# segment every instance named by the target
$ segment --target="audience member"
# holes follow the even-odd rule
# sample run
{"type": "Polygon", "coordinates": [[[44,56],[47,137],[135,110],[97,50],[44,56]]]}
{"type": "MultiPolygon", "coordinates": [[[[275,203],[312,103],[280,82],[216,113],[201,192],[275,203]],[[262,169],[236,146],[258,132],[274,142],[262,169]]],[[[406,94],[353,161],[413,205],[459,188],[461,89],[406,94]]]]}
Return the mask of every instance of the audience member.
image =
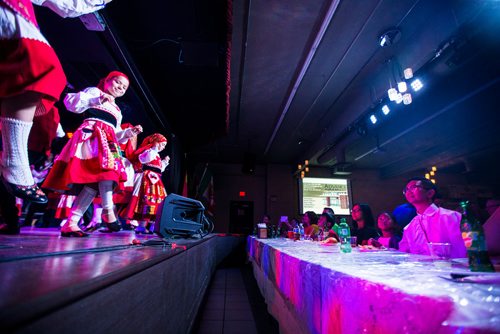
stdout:
{"type": "Polygon", "coordinates": [[[389,212],[383,212],[377,216],[377,226],[380,232],[381,236],[376,239],[369,239],[368,244],[379,248],[382,246],[388,248],[399,249],[399,242],[401,241],[401,237],[399,225],[396,223],[394,218],[389,212]]]}
{"type": "Polygon", "coordinates": [[[325,207],[322,212],[322,214],[328,213],[332,215],[333,216],[335,216],[334,210],[333,209],[329,207],[325,207]]]}
{"type": "Polygon", "coordinates": [[[354,204],[351,212],[351,216],[353,221],[353,228],[350,235],[357,237],[357,244],[362,245],[367,244],[370,238],[378,238],[378,233],[375,226],[375,223],[371,209],[367,204],[357,203],[359,204],[354,204]]]}
{"type": "Polygon", "coordinates": [[[428,245],[430,242],[451,243],[451,258],[466,257],[466,249],[460,231],[460,226],[461,214],[457,212],[438,207],[433,202],[437,194],[437,187],[430,180],[420,177],[416,177],[409,180],[403,192],[408,202],[416,208],[417,214],[405,228],[402,240],[399,245],[399,250],[405,252],[419,254],[430,255],[430,250],[428,245]]]}
{"type": "Polygon", "coordinates": [[[402,230],[407,225],[408,225],[411,220],[417,215],[415,207],[409,203],[405,203],[398,206],[393,210],[392,215],[394,217],[395,221],[400,227],[402,230]]]}
{"type": "Polygon", "coordinates": [[[333,215],[328,212],[324,213],[319,216],[318,223],[319,229],[324,231],[328,231],[328,237],[333,237],[337,239],[337,241],[341,241],[340,240],[337,234],[332,228],[335,222],[335,219],[333,215]]]}
{"type": "Polygon", "coordinates": [[[308,211],[306,212],[305,212],[302,218],[302,223],[304,227],[304,233],[305,235],[309,235],[313,238],[315,238],[316,237],[319,230],[318,223],[318,216],[312,211],[308,211]]]}

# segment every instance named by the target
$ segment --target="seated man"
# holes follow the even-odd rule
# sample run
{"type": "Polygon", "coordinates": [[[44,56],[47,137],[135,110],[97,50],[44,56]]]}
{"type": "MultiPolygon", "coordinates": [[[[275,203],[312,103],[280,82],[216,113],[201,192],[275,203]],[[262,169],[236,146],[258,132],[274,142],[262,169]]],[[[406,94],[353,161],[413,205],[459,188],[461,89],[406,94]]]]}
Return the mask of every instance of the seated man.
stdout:
{"type": "Polygon", "coordinates": [[[465,245],[461,236],[460,228],[461,214],[457,212],[438,207],[433,202],[436,196],[437,190],[435,184],[424,178],[416,177],[409,180],[403,192],[408,202],[416,208],[417,214],[405,228],[401,242],[399,244],[399,250],[405,252],[417,254],[430,255],[430,251],[428,243],[432,242],[447,243],[451,244],[451,258],[466,257],[466,250],[465,245]]]}

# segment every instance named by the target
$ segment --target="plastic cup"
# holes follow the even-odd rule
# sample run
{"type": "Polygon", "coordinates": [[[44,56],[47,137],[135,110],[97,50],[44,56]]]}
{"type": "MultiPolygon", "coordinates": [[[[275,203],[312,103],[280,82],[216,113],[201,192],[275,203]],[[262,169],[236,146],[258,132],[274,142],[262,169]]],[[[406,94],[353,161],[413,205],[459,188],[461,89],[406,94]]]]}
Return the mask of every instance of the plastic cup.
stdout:
{"type": "Polygon", "coordinates": [[[435,265],[439,266],[440,267],[450,267],[451,265],[451,244],[449,243],[435,243],[431,242],[427,244],[429,245],[430,254],[435,265]]]}
{"type": "Polygon", "coordinates": [[[351,247],[356,247],[357,245],[357,236],[351,236],[350,241],[351,243],[351,247]]]}

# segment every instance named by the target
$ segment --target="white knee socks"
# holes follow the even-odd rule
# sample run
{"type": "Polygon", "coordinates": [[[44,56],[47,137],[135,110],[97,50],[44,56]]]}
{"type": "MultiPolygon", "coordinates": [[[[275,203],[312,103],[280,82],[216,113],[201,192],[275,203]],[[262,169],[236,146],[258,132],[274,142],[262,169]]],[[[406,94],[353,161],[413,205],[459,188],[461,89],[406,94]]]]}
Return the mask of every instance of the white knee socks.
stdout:
{"type": "Polygon", "coordinates": [[[68,230],[75,231],[79,230],[78,224],[83,215],[92,202],[96,195],[98,191],[89,187],[85,186],[77,197],[72,207],[71,214],[66,223],[61,230],[68,230]]]}
{"type": "Polygon", "coordinates": [[[6,181],[13,184],[23,186],[30,186],[35,183],[31,173],[28,157],[28,139],[33,122],[20,121],[12,118],[0,117],[3,147],[2,154],[2,174],[6,181]]]}
{"type": "Polygon", "coordinates": [[[102,212],[103,216],[105,216],[106,223],[108,223],[116,221],[116,217],[113,210],[113,197],[112,199],[113,192],[113,181],[109,180],[104,181],[99,181],[99,193],[101,197],[103,211],[102,212]]]}

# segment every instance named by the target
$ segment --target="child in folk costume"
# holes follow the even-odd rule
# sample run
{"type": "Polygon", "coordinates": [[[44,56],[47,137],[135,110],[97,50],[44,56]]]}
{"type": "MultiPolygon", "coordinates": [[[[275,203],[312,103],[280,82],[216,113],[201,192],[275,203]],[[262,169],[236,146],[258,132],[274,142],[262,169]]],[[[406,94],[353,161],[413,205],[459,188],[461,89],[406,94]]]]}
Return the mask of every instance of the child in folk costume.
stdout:
{"type": "Polygon", "coordinates": [[[84,237],[89,235],[80,230],[78,223],[99,190],[103,207],[102,218],[107,227],[107,232],[119,231],[120,227],[113,209],[113,188],[127,180],[119,146],[119,142],[123,142],[143,131],[142,127],[138,125],[122,131],[120,126],[122,117],[120,109],[115,103],[115,99],[124,95],[129,85],[129,81],[126,75],[117,71],[113,71],[95,87],[88,88],[78,93],[70,93],[65,97],[64,102],[68,110],[77,113],[85,113],[86,118],[63,149],[43,185],[44,188],[66,191],[81,189],[72,207],[70,215],[66,223],[61,229],[61,235],[65,237],[84,237]]]}
{"type": "Polygon", "coordinates": [[[161,179],[161,174],[168,165],[170,159],[167,155],[163,160],[158,153],[165,149],[168,140],[161,134],[156,133],[145,138],[139,148],[135,153],[134,163],[137,167],[132,198],[127,209],[127,218],[131,220],[139,220],[139,226],[136,230],[136,233],[151,233],[148,226],[150,221],[154,221],[159,204],[162,203],[167,194],[163,183],[161,179]]]}
{"type": "Polygon", "coordinates": [[[59,98],[66,84],[66,79],[59,61],[54,51],[40,31],[36,19],[32,3],[47,7],[64,17],[73,17],[102,9],[111,0],[87,0],[83,1],[65,0],[0,0],[0,103],[1,115],[0,120],[2,131],[2,166],[1,177],[6,189],[13,195],[22,199],[37,203],[47,203],[47,197],[39,188],[34,181],[31,173],[28,159],[27,144],[35,116],[57,117],[47,113],[53,109],[53,105],[59,98]]]}
{"type": "MultiPolygon", "coordinates": [[[[127,175],[127,179],[119,190],[113,193],[113,201],[117,207],[117,212],[121,218],[126,218],[124,212],[127,206],[131,199],[134,186],[135,173],[134,166],[131,161],[133,159],[134,153],[137,149],[137,136],[129,138],[125,143],[120,143],[120,147],[122,151],[122,159],[124,163],[125,169],[127,175]]],[[[125,123],[121,125],[122,130],[133,127],[133,125],[129,123],[125,123]]]]}

